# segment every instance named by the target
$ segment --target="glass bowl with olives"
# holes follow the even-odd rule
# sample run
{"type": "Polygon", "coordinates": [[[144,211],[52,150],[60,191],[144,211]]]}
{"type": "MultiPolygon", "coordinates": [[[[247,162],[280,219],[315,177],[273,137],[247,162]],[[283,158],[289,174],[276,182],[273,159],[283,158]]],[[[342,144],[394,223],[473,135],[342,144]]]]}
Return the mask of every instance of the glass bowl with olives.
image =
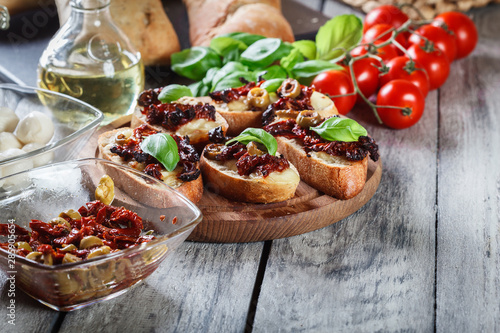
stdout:
{"type": "Polygon", "coordinates": [[[28,170],[1,179],[18,185],[10,188],[10,192],[0,192],[0,268],[15,280],[16,286],[41,303],[60,311],[70,311],[118,296],[154,272],[165,258],[173,252],[202,220],[201,212],[193,203],[161,181],[126,166],[96,158],[88,158],[56,163],[28,170]]]}
{"type": "MultiPolygon", "coordinates": [[[[17,172],[47,164],[71,159],[78,156],[102,121],[103,115],[101,111],[79,100],[66,95],[41,89],[10,84],[0,84],[0,178],[17,172]]],[[[0,186],[1,192],[11,184],[3,182],[0,186]]]]}

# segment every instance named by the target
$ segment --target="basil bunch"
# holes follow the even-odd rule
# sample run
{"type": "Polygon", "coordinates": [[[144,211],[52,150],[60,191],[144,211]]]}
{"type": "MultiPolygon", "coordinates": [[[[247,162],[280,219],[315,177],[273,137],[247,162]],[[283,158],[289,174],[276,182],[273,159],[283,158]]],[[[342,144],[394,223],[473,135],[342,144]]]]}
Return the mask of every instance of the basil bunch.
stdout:
{"type": "Polygon", "coordinates": [[[275,92],[274,87],[288,77],[297,79],[304,84],[308,84],[316,75],[327,70],[342,68],[336,63],[345,53],[349,49],[357,45],[361,41],[363,27],[361,19],[353,15],[341,15],[330,20],[318,30],[315,41],[302,40],[292,43],[284,42],[276,38],[267,38],[263,36],[240,32],[226,34],[213,38],[209,47],[193,47],[174,54],[171,56],[172,70],[179,75],[197,81],[189,86],[194,96],[205,96],[210,92],[243,86],[240,78],[250,81],[257,81],[262,78],[268,81],[276,80],[265,87],[270,92],[275,92]]]}

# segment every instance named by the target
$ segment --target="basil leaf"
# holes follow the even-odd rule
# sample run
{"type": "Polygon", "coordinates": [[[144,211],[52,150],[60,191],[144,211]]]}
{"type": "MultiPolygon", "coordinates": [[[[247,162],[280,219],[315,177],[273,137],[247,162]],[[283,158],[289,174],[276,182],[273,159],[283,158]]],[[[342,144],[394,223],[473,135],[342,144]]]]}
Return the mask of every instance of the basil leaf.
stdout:
{"type": "Polygon", "coordinates": [[[248,128],[243,131],[236,137],[226,142],[226,145],[233,142],[237,141],[245,145],[252,141],[263,144],[266,148],[269,154],[274,156],[277,152],[277,141],[273,136],[262,129],[256,128],[248,128]]]}
{"type": "MultiPolygon", "coordinates": [[[[212,88],[216,86],[221,80],[229,74],[231,73],[238,72],[246,72],[248,71],[248,67],[238,62],[229,62],[221,68],[215,73],[211,79],[211,86],[212,88]]],[[[242,85],[242,83],[238,81],[238,84],[242,85]]]]}
{"type": "Polygon", "coordinates": [[[268,93],[276,93],[277,89],[278,90],[285,78],[277,78],[275,79],[267,80],[260,85],[260,87],[268,91],[268,93]]]}
{"type": "Polygon", "coordinates": [[[310,60],[314,60],[316,57],[316,52],[317,52],[316,48],[316,44],[314,41],[308,40],[301,40],[293,42],[292,45],[294,48],[299,50],[302,55],[310,60]]]}
{"type": "Polygon", "coordinates": [[[213,50],[207,47],[196,46],[171,55],[171,69],[177,74],[188,78],[197,81],[202,79],[210,68],[217,67],[221,67],[222,63],[219,55],[213,50]]]}
{"type": "Polygon", "coordinates": [[[257,41],[263,39],[267,38],[266,37],[261,35],[253,34],[242,32],[231,32],[233,33],[229,33],[218,36],[219,37],[228,37],[235,40],[239,41],[243,43],[247,46],[251,45],[257,41]]]}
{"type": "Polygon", "coordinates": [[[158,99],[163,103],[170,103],[177,100],[182,97],[187,96],[193,97],[193,94],[191,90],[188,86],[187,86],[176,84],[171,84],[169,85],[164,87],[158,96],[158,99]]]}
{"type": "Polygon", "coordinates": [[[255,81],[254,73],[250,72],[242,71],[237,71],[229,74],[225,76],[220,80],[218,81],[216,85],[212,87],[211,92],[216,91],[220,91],[229,88],[235,88],[240,87],[244,85],[240,80],[241,76],[248,81],[255,81]]]}
{"type": "Polygon", "coordinates": [[[180,160],[180,158],[176,141],[169,135],[164,133],[158,133],[145,137],[140,144],[140,148],[146,153],[154,157],[164,166],[166,170],[171,171],[175,169],[177,165],[180,160]]]}
{"type": "Polygon", "coordinates": [[[280,61],[280,65],[289,72],[291,72],[293,68],[296,64],[304,61],[304,58],[301,53],[299,49],[293,49],[287,56],[283,57],[280,61]]]}
{"type": "Polygon", "coordinates": [[[265,38],[257,41],[248,47],[241,55],[240,59],[242,63],[248,66],[253,69],[258,68],[266,67],[270,65],[275,61],[280,59],[286,55],[291,52],[292,48],[291,44],[282,42],[279,38],[265,38]]]}
{"type": "Polygon", "coordinates": [[[223,37],[217,37],[211,40],[210,44],[210,48],[217,52],[221,56],[223,57],[223,63],[227,64],[229,62],[234,61],[238,61],[240,57],[240,52],[244,51],[247,48],[246,44],[230,37],[226,37],[222,36],[223,37]]]}
{"type": "Polygon", "coordinates": [[[363,24],[361,19],[354,15],[341,15],[333,18],[328,21],[321,27],[320,27],[316,36],[316,45],[317,49],[316,54],[316,59],[329,60],[336,58],[345,53],[346,50],[358,44],[361,40],[362,36],[363,24]]]}
{"type": "Polygon", "coordinates": [[[188,86],[192,92],[193,94],[193,96],[204,96],[200,94],[200,92],[203,87],[204,86],[202,81],[198,81],[198,82],[193,83],[188,86]]]}
{"type": "Polygon", "coordinates": [[[287,71],[282,67],[277,65],[274,65],[269,67],[264,70],[256,72],[256,76],[257,78],[261,76],[264,80],[269,80],[278,78],[282,78],[284,79],[288,77],[287,75],[287,71]]]}
{"type": "Polygon", "coordinates": [[[306,78],[315,76],[327,70],[337,69],[342,70],[343,68],[341,66],[331,62],[323,60],[309,60],[296,64],[293,68],[291,72],[295,78],[306,78]]]}
{"type": "Polygon", "coordinates": [[[344,142],[357,141],[360,136],[366,136],[367,132],[365,128],[355,121],[351,119],[347,118],[333,117],[329,118],[319,125],[315,127],[310,127],[311,130],[315,132],[319,135],[324,139],[330,141],[346,141],[344,142]]]}

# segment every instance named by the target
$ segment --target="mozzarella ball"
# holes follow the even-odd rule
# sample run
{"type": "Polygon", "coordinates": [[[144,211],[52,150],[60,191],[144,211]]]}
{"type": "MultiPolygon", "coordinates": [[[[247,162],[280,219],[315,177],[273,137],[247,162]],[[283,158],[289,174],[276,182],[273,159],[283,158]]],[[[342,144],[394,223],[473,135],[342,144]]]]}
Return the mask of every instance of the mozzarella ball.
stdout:
{"type": "Polygon", "coordinates": [[[54,133],[54,125],[51,119],[46,115],[38,111],[33,111],[25,117],[21,119],[16,129],[16,134],[18,138],[22,143],[26,144],[34,142],[45,144],[49,142],[52,137],[54,133]]]}
{"type": "Polygon", "coordinates": [[[12,148],[21,149],[23,145],[21,143],[18,139],[13,133],[7,132],[3,132],[1,133],[0,134],[0,152],[2,152],[12,148]]]}
{"type": "MultiPolygon", "coordinates": [[[[52,151],[50,151],[37,156],[36,156],[32,158],[33,163],[33,167],[36,167],[48,164],[49,163],[53,160],[54,155],[52,151]]],[[[28,152],[29,152],[45,147],[45,145],[44,144],[36,143],[29,143],[22,148],[23,151],[28,152]]]]}
{"type": "Polygon", "coordinates": [[[0,107],[0,132],[14,132],[15,129],[19,121],[19,119],[15,112],[9,108],[5,107],[0,107]]]}
{"type": "MultiPolygon", "coordinates": [[[[3,177],[4,177],[26,170],[33,168],[33,163],[30,159],[27,159],[8,164],[2,167],[1,173],[3,177]]],[[[25,154],[26,152],[20,149],[12,148],[0,153],[0,160],[3,160],[17,156],[25,154]]],[[[19,185],[23,183],[25,179],[24,176],[16,176],[5,180],[2,185],[4,188],[9,187],[13,185],[19,185]]]]}

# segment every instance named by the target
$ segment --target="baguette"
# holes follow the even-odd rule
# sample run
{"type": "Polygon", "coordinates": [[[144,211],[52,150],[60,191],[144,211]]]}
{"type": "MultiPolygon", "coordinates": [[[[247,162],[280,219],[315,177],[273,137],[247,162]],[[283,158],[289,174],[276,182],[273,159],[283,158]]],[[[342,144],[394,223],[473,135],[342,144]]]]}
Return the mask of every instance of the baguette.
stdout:
{"type": "MultiPolygon", "coordinates": [[[[228,128],[228,123],[219,113],[215,111],[214,121],[212,121],[202,117],[196,117],[177,128],[173,131],[159,124],[153,124],[149,121],[145,110],[148,106],[137,106],[132,116],[131,123],[131,127],[135,128],[145,124],[149,125],[159,132],[174,134],[181,136],[188,136],[191,144],[197,146],[204,147],[209,139],[209,132],[218,127],[220,127],[224,135],[228,128]]],[[[197,106],[205,105],[197,99],[190,97],[184,97],[171,104],[177,104],[197,106]]],[[[165,114],[169,112],[165,110],[165,114]]]]}
{"type": "MultiPolygon", "coordinates": [[[[128,166],[139,171],[144,171],[146,164],[138,161],[135,158],[128,160],[111,151],[111,148],[118,145],[117,138],[124,141],[124,138],[129,138],[133,135],[133,129],[126,127],[121,128],[106,132],[102,134],[98,137],[98,145],[99,157],[119,164],[128,166]]],[[[203,192],[203,184],[201,176],[191,181],[184,181],[176,177],[182,172],[183,167],[179,164],[174,170],[170,172],[162,168],[161,173],[161,180],[166,184],[181,193],[194,203],[200,200],[203,192]]],[[[128,181],[123,183],[133,184],[129,187],[134,190],[137,197],[141,198],[141,188],[146,187],[151,188],[153,185],[142,179],[129,174],[128,181]]],[[[161,199],[162,194],[162,189],[158,188],[156,192],[161,199]]],[[[199,169],[199,164],[197,161],[194,166],[199,169]]]]}
{"type": "Polygon", "coordinates": [[[208,46],[212,38],[216,36],[233,32],[244,32],[282,39],[283,41],[294,42],[294,37],[292,28],[281,12],[280,0],[183,0],[187,8],[190,30],[190,41],[192,46],[208,46]]]}
{"type": "Polygon", "coordinates": [[[237,201],[255,203],[268,203],[284,201],[293,197],[300,180],[298,172],[294,165],[288,162],[289,167],[281,171],[271,171],[266,177],[259,171],[253,171],[248,175],[244,174],[240,175],[237,169],[236,160],[221,161],[210,159],[206,157],[206,151],[211,146],[207,146],[204,151],[200,159],[200,165],[202,172],[205,186],[214,192],[223,196],[230,200],[237,201]]]}

